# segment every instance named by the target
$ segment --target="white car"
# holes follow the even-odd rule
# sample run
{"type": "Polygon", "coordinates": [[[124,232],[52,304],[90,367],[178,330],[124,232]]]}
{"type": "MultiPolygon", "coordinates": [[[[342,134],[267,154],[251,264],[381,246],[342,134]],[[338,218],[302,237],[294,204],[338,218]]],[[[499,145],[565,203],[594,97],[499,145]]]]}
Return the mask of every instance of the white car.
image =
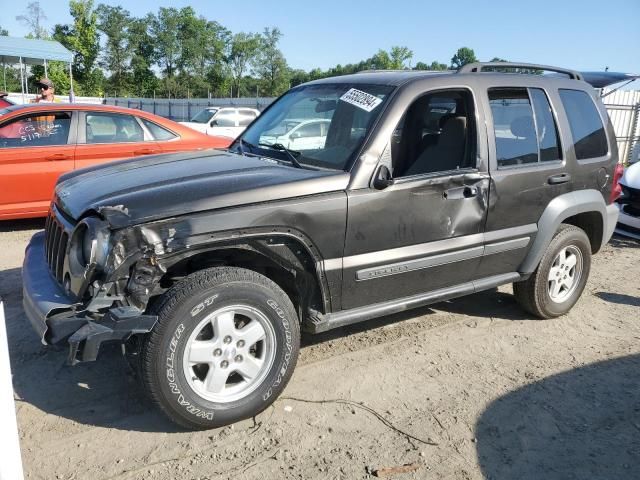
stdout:
{"type": "Polygon", "coordinates": [[[622,187],[623,195],[618,201],[619,208],[620,212],[616,229],[616,233],[633,238],[640,239],[640,162],[637,162],[625,169],[624,174],[619,183],[622,187]]]}
{"type": "Polygon", "coordinates": [[[283,121],[275,128],[267,132],[260,137],[260,142],[268,144],[281,144],[287,148],[295,151],[320,149],[324,147],[331,119],[315,119],[307,120],[289,119],[283,121]]]}
{"type": "Polygon", "coordinates": [[[229,137],[234,139],[241,134],[244,130],[260,113],[257,109],[247,108],[223,107],[207,107],[192,118],[190,122],[178,122],[208,135],[229,137]]]}

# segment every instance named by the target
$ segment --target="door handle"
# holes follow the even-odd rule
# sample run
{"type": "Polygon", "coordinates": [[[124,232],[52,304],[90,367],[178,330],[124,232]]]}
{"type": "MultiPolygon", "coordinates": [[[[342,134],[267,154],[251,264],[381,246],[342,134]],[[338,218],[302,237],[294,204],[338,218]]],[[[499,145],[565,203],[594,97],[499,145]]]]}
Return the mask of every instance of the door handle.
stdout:
{"type": "Polygon", "coordinates": [[[132,153],[134,153],[134,155],[147,155],[154,154],[158,152],[158,150],[154,150],[149,148],[145,148],[143,149],[136,150],[132,153]]]}
{"type": "Polygon", "coordinates": [[[71,158],[71,156],[67,154],[60,153],[56,153],[45,157],[45,159],[49,161],[53,161],[66,160],[71,158]]]}
{"type": "Polygon", "coordinates": [[[571,175],[567,173],[564,173],[560,174],[549,176],[547,180],[548,184],[553,185],[561,184],[569,182],[571,179],[571,175]]]}
{"type": "Polygon", "coordinates": [[[443,198],[452,200],[472,198],[477,196],[479,191],[477,187],[473,186],[463,186],[449,189],[443,192],[443,198]]]}

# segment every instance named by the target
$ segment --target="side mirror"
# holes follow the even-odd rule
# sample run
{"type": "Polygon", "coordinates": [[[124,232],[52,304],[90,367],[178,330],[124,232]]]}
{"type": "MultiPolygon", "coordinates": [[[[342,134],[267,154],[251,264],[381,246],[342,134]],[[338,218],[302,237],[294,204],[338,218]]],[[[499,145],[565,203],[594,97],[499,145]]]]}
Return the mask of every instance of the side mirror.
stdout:
{"type": "Polygon", "coordinates": [[[210,123],[210,125],[211,127],[218,126],[218,121],[216,120],[212,120],[210,123]]]}
{"type": "Polygon", "coordinates": [[[382,165],[378,168],[373,184],[374,188],[381,190],[385,189],[390,186],[393,185],[394,181],[392,177],[391,173],[389,169],[386,165],[382,165]]]}

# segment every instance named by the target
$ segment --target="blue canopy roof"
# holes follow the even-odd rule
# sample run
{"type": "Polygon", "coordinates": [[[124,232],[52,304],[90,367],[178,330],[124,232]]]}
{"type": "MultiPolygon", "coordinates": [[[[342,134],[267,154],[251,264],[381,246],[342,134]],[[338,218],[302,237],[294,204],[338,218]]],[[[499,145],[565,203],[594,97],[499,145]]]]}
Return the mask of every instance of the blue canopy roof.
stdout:
{"type": "Polygon", "coordinates": [[[25,64],[42,64],[43,60],[54,61],[61,61],[69,63],[73,61],[73,54],[58,42],[50,40],[30,39],[16,37],[0,36],[0,63],[12,64],[19,63],[20,57],[25,64]]]}

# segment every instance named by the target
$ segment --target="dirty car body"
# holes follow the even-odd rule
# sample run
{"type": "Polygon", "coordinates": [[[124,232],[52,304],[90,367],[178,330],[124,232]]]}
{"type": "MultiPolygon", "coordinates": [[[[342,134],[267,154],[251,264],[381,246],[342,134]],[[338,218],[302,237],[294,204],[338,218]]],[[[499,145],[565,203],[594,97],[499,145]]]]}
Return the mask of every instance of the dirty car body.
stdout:
{"type": "Polygon", "coordinates": [[[45,232],[35,235],[28,247],[23,271],[25,311],[44,343],[70,342],[70,362],[94,360],[103,341],[121,341],[130,353],[144,357],[145,382],[155,400],[170,417],[184,426],[207,428],[245,418],[267,407],[287,383],[299,348],[299,328],[314,333],[513,282],[517,297],[531,313],[547,319],[565,313],[578,300],[588,274],[589,257],[610,239],[618,214],[613,198],[617,152],[612,126],[594,90],[573,71],[561,71],[567,77],[483,72],[481,66],[454,73],[374,72],[321,80],[296,87],[275,102],[226,151],[186,153],[138,159],[67,174],[57,184],[45,232]],[[297,152],[269,140],[268,132],[288,119],[330,119],[323,147],[297,152]],[[575,127],[572,109],[590,118],[591,125],[575,127]],[[251,352],[244,345],[252,326],[256,334],[251,352]],[[545,291],[546,304],[536,304],[532,291],[545,291]],[[234,297],[227,287],[232,284],[246,293],[234,297]],[[254,375],[246,366],[247,359],[255,363],[254,375]]]}

